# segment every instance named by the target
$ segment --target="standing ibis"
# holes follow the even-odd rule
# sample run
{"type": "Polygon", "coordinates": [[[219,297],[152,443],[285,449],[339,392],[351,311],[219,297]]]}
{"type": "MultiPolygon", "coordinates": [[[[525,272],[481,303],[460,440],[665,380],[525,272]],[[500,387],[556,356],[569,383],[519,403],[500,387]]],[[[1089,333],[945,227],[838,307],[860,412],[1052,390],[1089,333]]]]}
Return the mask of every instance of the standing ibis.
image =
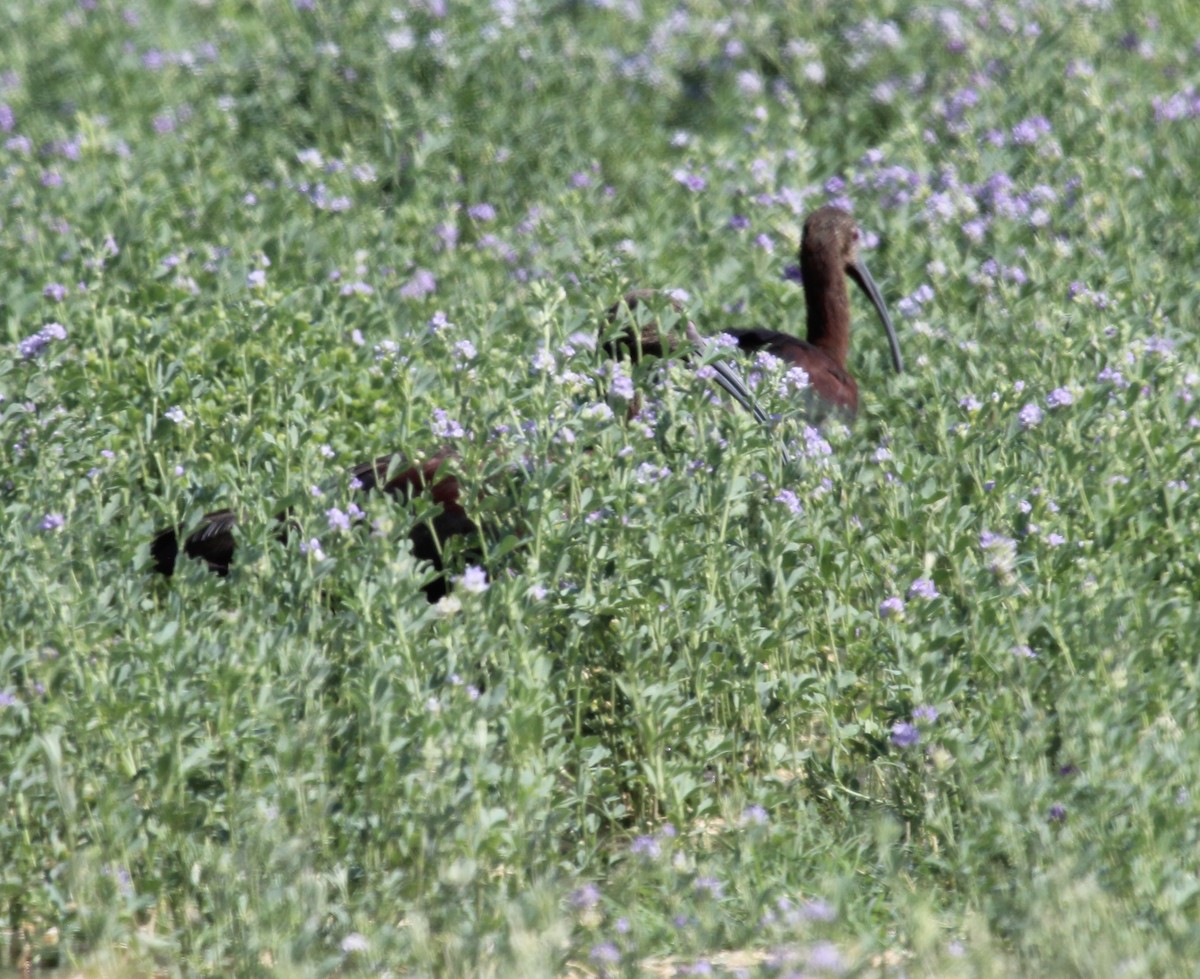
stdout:
{"type": "MultiPolygon", "coordinates": [[[[442,465],[455,457],[454,451],[442,448],[426,461],[406,466],[400,456],[383,456],[371,462],[360,464],[350,470],[351,485],[364,492],[376,489],[405,501],[424,493],[442,507],[440,513],[413,528],[410,533],[413,554],[417,559],[429,561],[437,571],[443,572],[442,547],[451,537],[475,534],[479,528],[467,515],[461,504],[461,490],[457,477],[440,472],[442,465]]],[[[183,551],[188,558],[203,560],[212,571],[221,576],[228,574],[235,547],[233,529],[238,522],[238,516],[231,510],[220,510],[205,515],[200,525],[183,540],[183,551]]],[[[167,576],[172,576],[179,551],[180,528],[170,527],[158,532],[150,546],[154,569],[167,576]]],[[[423,587],[428,601],[435,602],[448,592],[450,586],[443,573],[423,587]]],[[[279,515],[281,538],[287,538],[290,522],[287,512],[279,515]]]]}
{"type": "Polygon", "coordinates": [[[848,211],[827,205],[810,214],[804,223],[799,259],[807,310],[807,337],[804,341],[790,334],[764,328],[728,329],[741,349],[752,352],[764,350],[794,366],[802,367],[809,376],[814,421],[836,412],[851,421],[857,413],[858,397],[857,384],[846,368],[850,330],[850,299],[845,277],[853,279],[871,301],[885,327],[896,372],[903,372],[903,363],[895,331],[879,291],[858,251],[860,233],[848,211]]]}

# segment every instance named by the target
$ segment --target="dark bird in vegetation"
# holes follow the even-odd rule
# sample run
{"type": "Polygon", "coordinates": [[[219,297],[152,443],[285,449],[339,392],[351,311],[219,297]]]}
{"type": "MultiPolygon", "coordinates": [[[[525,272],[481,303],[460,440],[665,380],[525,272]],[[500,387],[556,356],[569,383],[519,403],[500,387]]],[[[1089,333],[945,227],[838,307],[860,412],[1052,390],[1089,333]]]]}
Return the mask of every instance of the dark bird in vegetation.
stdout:
{"type": "MultiPolygon", "coordinates": [[[[895,331],[878,289],[858,252],[859,231],[849,213],[834,207],[823,207],[807,217],[799,255],[807,308],[807,340],[765,328],[729,329],[743,351],[764,350],[806,371],[815,400],[814,414],[838,411],[852,419],[857,411],[857,384],[846,368],[850,328],[850,302],[845,277],[853,279],[871,300],[885,327],[897,373],[904,368],[895,331]]],[[[456,457],[452,450],[444,448],[422,463],[408,463],[399,455],[384,456],[351,469],[352,484],[363,492],[378,490],[406,501],[424,493],[441,508],[437,514],[416,525],[409,534],[415,558],[430,562],[439,575],[422,588],[430,602],[437,601],[449,591],[443,560],[443,547],[452,537],[478,535],[479,528],[462,507],[462,489],[456,475],[441,472],[443,465],[456,457]]],[[[660,330],[658,323],[635,312],[659,294],[651,290],[632,291],[610,309],[601,337],[604,350],[614,358],[627,357],[636,363],[646,356],[664,357],[677,352],[686,357],[702,351],[705,343],[692,322],[685,320],[684,339],[660,330]]],[[[159,532],[149,546],[155,571],[172,576],[181,547],[187,558],[202,560],[216,575],[227,575],[237,546],[233,531],[239,519],[232,509],[206,513],[199,526],[184,536],[184,528],[170,527],[159,532]]],[[[713,379],[761,422],[769,421],[735,370],[723,361],[713,360],[713,379]]],[[[286,540],[295,525],[286,511],[278,516],[281,539],[286,540]]],[[[682,308],[672,300],[675,313],[682,308]]]]}
{"type": "MultiPolygon", "coordinates": [[[[453,537],[475,535],[479,529],[463,509],[461,488],[457,476],[442,471],[442,466],[455,458],[453,450],[443,448],[422,463],[408,464],[400,455],[388,455],[350,469],[351,484],[361,492],[380,491],[405,501],[424,494],[441,507],[440,513],[413,527],[409,535],[414,557],[431,563],[440,574],[422,588],[428,600],[434,603],[449,591],[442,558],[444,545],[453,537]]],[[[233,530],[240,518],[231,510],[220,510],[205,515],[198,527],[183,538],[183,552],[188,558],[203,560],[210,570],[221,576],[228,574],[236,545],[233,530]]],[[[183,529],[171,527],[158,532],[150,546],[154,569],[167,576],[173,575],[183,529]]],[[[278,514],[281,539],[286,540],[295,527],[288,513],[278,514]]]]}
{"type": "Polygon", "coordinates": [[[873,303],[886,331],[896,372],[903,373],[903,363],[896,334],[882,297],[858,251],[860,233],[849,212],[828,205],[810,214],[804,225],[799,255],[807,312],[807,338],[803,340],[789,334],[765,328],[728,329],[728,333],[736,338],[741,349],[752,352],[764,350],[790,364],[804,369],[809,378],[814,421],[834,412],[852,420],[857,413],[858,397],[857,383],[846,369],[850,332],[850,300],[845,278],[850,277],[873,303]]]}

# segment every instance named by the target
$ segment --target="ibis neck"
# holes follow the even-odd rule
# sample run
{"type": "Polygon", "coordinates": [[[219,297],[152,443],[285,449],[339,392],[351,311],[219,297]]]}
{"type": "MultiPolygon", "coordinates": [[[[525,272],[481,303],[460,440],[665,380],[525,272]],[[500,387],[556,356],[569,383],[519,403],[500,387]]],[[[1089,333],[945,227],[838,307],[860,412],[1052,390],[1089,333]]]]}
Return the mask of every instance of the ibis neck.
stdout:
{"type": "Polygon", "coordinates": [[[802,272],[807,311],[807,341],[830,356],[838,366],[844,368],[847,362],[850,326],[850,301],[845,272],[834,263],[825,262],[810,256],[802,256],[802,272]]]}

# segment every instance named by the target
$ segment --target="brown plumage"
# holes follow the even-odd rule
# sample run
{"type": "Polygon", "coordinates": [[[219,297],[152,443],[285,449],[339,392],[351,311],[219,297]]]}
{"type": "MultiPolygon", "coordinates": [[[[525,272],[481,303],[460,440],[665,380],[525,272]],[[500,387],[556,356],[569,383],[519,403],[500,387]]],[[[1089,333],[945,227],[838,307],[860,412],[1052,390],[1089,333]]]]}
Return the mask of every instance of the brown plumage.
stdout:
{"type": "MultiPolygon", "coordinates": [[[[361,484],[360,492],[378,490],[406,501],[425,493],[442,508],[439,514],[412,528],[409,535],[414,556],[419,560],[429,561],[437,571],[443,572],[442,548],[451,537],[478,534],[478,527],[467,515],[461,504],[462,493],[457,476],[439,472],[443,464],[455,458],[453,450],[442,448],[425,462],[409,465],[389,454],[350,469],[351,478],[361,484]]],[[[200,525],[183,540],[183,552],[189,558],[203,560],[210,570],[221,576],[228,574],[236,546],[233,530],[239,518],[232,510],[220,510],[205,515],[200,525]]],[[[168,576],[173,574],[179,551],[180,528],[170,527],[159,532],[149,546],[155,570],[168,576]]],[[[445,575],[441,574],[422,588],[428,600],[434,602],[446,594],[450,587],[445,575]]],[[[278,515],[281,539],[286,540],[293,523],[286,512],[278,515]]]]}
{"type": "Polygon", "coordinates": [[[858,253],[859,232],[849,212],[828,205],[812,213],[805,221],[799,255],[807,312],[807,337],[803,340],[789,334],[765,328],[729,329],[744,351],[764,350],[807,372],[814,404],[810,406],[817,417],[837,411],[852,419],[857,413],[858,393],[856,381],[847,370],[851,316],[847,277],[855,281],[873,303],[886,331],[896,372],[903,372],[903,363],[895,331],[878,289],[858,253]]]}

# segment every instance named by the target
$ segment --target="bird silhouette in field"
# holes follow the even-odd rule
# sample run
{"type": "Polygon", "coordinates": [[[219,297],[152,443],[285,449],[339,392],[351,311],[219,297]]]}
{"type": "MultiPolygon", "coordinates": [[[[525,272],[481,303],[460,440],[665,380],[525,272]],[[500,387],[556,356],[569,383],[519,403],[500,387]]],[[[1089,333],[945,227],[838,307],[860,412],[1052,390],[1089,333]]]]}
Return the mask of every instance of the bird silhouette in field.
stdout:
{"type": "Polygon", "coordinates": [[[851,215],[842,209],[828,205],[815,211],[805,220],[799,256],[807,313],[807,336],[804,340],[787,333],[760,327],[727,329],[741,349],[749,352],[766,351],[793,366],[803,368],[809,379],[809,414],[815,422],[834,414],[852,421],[858,410],[858,385],[847,369],[851,321],[849,292],[846,279],[852,279],[869,298],[885,328],[895,369],[900,374],[904,368],[896,333],[881,294],[859,253],[860,233],[851,215]]]}
{"type": "MultiPolygon", "coordinates": [[[[422,587],[427,599],[433,603],[449,592],[449,586],[442,558],[444,545],[453,537],[476,535],[480,530],[463,508],[461,487],[457,476],[442,469],[456,458],[456,453],[443,447],[426,461],[408,464],[399,455],[386,455],[350,469],[351,484],[360,492],[380,491],[404,501],[424,494],[441,507],[440,512],[413,527],[409,534],[414,558],[430,562],[439,575],[422,587]]],[[[205,515],[198,527],[183,538],[182,550],[188,558],[202,560],[210,570],[223,577],[228,574],[236,547],[234,529],[240,520],[233,510],[218,510],[205,515]]],[[[169,577],[173,574],[180,547],[181,528],[169,527],[157,533],[149,547],[155,570],[169,577]]],[[[281,539],[286,540],[294,526],[287,511],[278,515],[281,539]]]]}

